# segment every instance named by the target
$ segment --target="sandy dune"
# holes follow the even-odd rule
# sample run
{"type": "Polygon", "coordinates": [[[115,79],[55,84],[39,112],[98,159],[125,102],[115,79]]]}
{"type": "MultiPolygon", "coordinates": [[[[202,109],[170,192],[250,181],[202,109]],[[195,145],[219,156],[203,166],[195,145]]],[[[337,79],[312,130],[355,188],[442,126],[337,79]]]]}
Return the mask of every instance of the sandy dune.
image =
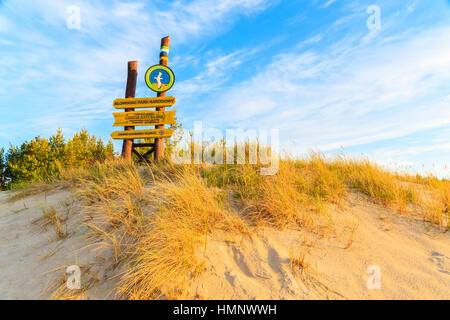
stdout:
{"type": "MultiPolygon", "coordinates": [[[[337,228],[319,240],[309,233],[290,230],[279,231],[268,229],[261,230],[250,239],[237,236],[232,238],[228,235],[218,233],[210,237],[204,257],[206,270],[188,291],[187,297],[197,299],[450,299],[450,232],[444,233],[435,227],[409,217],[402,217],[382,207],[370,203],[362,196],[353,193],[342,208],[334,208],[333,221],[337,228]],[[381,272],[381,288],[372,290],[367,289],[367,268],[373,265],[378,266],[381,272]],[[305,251],[310,266],[304,269],[292,269],[289,258],[305,251]],[[347,229],[349,221],[358,226],[349,247],[350,234],[347,229]]],[[[43,194],[32,196],[13,202],[8,202],[11,192],[0,192],[0,299],[47,299],[51,297],[48,287],[57,279],[61,279],[67,266],[77,263],[82,266],[82,277],[96,280],[94,284],[86,293],[86,297],[92,299],[103,299],[114,298],[113,290],[118,281],[120,270],[110,268],[106,262],[111,253],[94,251],[87,240],[86,231],[81,223],[83,217],[68,191],[57,191],[47,195],[43,194]],[[50,205],[67,211],[67,238],[59,239],[51,225],[44,229],[34,222],[43,215],[40,207],[50,205]]]]}
{"type": "Polygon", "coordinates": [[[435,228],[409,218],[394,215],[390,210],[371,204],[366,199],[352,194],[344,211],[337,214],[336,225],[341,224],[345,217],[352,217],[359,223],[353,242],[349,248],[345,250],[349,237],[348,233],[338,231],[329,238],[320,240],[309,249],[310,267],[300,274],[295,275],[289,263],[291,252],[300,252],[300,243],[305,239],[312,239],[310,235],[295,231],[282,231],[266,230],[249,241],[234,244],[221,241],[211,241],[208,246],[207,258],[208,272],[204,274],[191,293],[201,298],[231,299],[450,299],[450,234],[440,232],[435,228]],[[381,289],[367,289],[367,268],[372,265],[379,266],[381,273],[381,289]]]}
{"type": "MultiPolygon", "coordinates": [[[[89,273],[101,280],[107,279],[101,257],[87,246],[86,237],[86,230],[82,225],[82,216],[75,213],[80,210],[73,202],[70,191],[59,191],[48,194],[40,194],[13,202],[7,202],[12,192],[0,192],[0,275],[0,299],[50,299],[52,291],[48,289],[64,276],[65,271],[68,266],[76,264],[80,265],[83,274],[83,266],[90,266],[89,273]],[[70,210],[67,223],[68,236],[63,239],[58,239],[53,226],[49,226],[45,229],[41,228],[36,222],[43,214],[41,208],[50,206],[52,205],[61,211],[70,210]]],[[[89,298],[109,298],[115,281],[99,281],[98,285],[89,292],[89,298]]]]}

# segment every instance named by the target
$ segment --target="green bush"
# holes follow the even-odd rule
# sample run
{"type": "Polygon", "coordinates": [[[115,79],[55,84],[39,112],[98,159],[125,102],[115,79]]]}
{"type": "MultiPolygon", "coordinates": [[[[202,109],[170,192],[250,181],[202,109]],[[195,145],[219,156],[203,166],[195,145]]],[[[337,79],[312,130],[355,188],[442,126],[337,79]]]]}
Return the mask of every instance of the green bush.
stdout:
{"type": "Polygon", "coordinates": [[[3,188],[4,184],[4,178],[3,174],[4,168],[4,148],[0,148],[0,192],[3,188]]]}
{"type": "Polygon", "coordinates": [[[3,171],[3,180],[7,181],[6,185],[8,189],[20,184],[37,181],[48,181],[51,177],[56,176],[59,172],[60,168],[89,166],[98,161],[101,162],[113,157],[114,153],[112,141],[110,141],[105,145],[101,139],[90,135],[85,129],[79,132],[66,142],[61,129],[58,129],[56,134],[52,135],[49,139],[37,137],[29,142],[25,142],[18,146],[11,145],[6,154],[0,153],[1,159],[5,158],[0,165],[4,166],[3,171]]]}

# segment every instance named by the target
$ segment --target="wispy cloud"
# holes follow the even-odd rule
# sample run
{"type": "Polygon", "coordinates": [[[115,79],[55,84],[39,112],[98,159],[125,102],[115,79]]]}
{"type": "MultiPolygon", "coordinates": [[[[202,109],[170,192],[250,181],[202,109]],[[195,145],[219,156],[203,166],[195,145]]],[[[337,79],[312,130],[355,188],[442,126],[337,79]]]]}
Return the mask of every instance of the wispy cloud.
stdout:
{"type": "Polygon", "coordinates": [[[219,88],[227,81],[238,76],[235,73],[233,76],[233,71],[244,63],[248,57],[254,55],[259,49],[255,48],[253,49],[239,49],[227,54],[214,54],[214,56],[204,62],[199,73],[179,83],[179,88],[177,91],[181,98],[186,98],[194,95],[198,95],[199,92],[210,92],[219,88]]]}
{"type": "Polygon", "coordinates": [[[326,1],[323,5],[319,6],[322,8],[326,8],[333,4],[333,3],[337,1],[338,0],[330,0],[326,1]]]}

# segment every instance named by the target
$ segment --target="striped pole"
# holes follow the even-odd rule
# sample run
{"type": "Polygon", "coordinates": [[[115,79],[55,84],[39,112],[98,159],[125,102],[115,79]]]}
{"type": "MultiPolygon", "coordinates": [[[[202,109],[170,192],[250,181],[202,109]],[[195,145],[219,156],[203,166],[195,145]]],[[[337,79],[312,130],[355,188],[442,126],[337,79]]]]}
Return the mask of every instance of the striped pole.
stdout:
{"type": "MultiPolygon", "coordinates": [[[[161,45],[160,54],[160,64],[162,64],[161,60],[162,61],[167,61],[167,65],[168,63],[169,47],[164,45],[161,45]]],[[[163,39],[165,39],[164,37],[163,39]]]]}
{"type": "MultiPolygon", "coordinates": [[[[160,51],[159,64],[166,66],[168,66],[168,58],[170,42],[170,35],[161,39],[161,47],[160,51]]],[[[164,138],[155,138],[154,148],[155,152],[154,153],[155,160],[158,161],[162,160],[164,157],[164,138]]],[[[165,129],[164,123],[163,125],[155,125],[155,129],[165,129]]],[[[159,97],[166,96],[166,92],[158,92],[157,95],[159,97]]],[[[157,107],[155,111],[165,111],[165,107],[157,107]]]]}

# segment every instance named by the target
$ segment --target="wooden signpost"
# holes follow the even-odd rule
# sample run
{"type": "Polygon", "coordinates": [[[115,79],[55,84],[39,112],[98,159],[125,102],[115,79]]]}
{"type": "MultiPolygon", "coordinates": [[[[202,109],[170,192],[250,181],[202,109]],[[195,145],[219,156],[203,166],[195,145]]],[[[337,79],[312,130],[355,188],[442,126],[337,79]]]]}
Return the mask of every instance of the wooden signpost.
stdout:
{"type": "Polygon", "coordinates": [[[113,103],[114,108],[119,109],[125,109],[124,112],[113,113],[115,120],[113,126],[124,126],[124,131],[116,131],[111,134],[112,139],[123,139],[122,157],[131,161],[132,152],[144,160],[153,153],[155,160],[159,161],[163,159],[164,155],[164,138],[168,138],[172,136],[173,130],[169,129],[165,129],[164,125],[176,123],[175,115],[176,111],[165,111],[165,107],[169,107],[174,105],[176,101],[174,97],[170,96],[166,96],[166,92],[174,86],[175,78],[174,73],[168,66],[168,57],[170,41],[170,37],[168,36],[161,39],[161,45],[159,65],[155,65],[149,68],[145,75],[145,81],[148,87],[157,93],[157,97],[135,98],[135,93],[137,77],[137,61],[132,61],[128,62],[128,72],[125,98],[116,99],[113,103]],[[133,139],[148,139],[153,138],[155,143],[134,143],[133,139]],[[135,130],[135,126],[145,126],[148,125],[155,125],[155,129],[139,130],[135,130]],[[150,147],[151,149],[142,155],[135,149],[138,147],[150,147]],[[135,108],[156,108],[156,111],[135,111],[135,108]]]}

